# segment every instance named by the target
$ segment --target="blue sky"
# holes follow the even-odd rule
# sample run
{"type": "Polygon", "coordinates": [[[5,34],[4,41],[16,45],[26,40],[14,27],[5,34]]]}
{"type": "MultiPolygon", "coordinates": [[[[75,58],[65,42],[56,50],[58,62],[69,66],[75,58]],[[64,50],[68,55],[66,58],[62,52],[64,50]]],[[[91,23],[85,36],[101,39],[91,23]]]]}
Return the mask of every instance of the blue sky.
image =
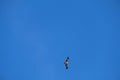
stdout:
{"type": "Polygon", "coordinates": [[[0,0],[0,37],[1,35],[0,44],[0,80],[120,80],[120,0],[98,0],[100,1],[94,0],[0,0]],[[70,59],[69,69],[67,71],[63,63],[68,55],[70,59]]]}

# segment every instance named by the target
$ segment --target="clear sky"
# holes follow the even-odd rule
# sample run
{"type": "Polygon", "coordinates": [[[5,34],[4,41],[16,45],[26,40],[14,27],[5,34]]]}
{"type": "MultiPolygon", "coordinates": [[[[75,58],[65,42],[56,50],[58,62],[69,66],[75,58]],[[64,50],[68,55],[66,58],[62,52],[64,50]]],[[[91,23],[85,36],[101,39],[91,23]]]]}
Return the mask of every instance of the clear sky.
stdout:
{"type": "Polygon", "coordinates": [[[0,0],[0,80],[120,80],[120,0],[0,0]],[[70,57],[70,62],[68,71],[65,69],[64,62],[67,56],[70,57]]]}

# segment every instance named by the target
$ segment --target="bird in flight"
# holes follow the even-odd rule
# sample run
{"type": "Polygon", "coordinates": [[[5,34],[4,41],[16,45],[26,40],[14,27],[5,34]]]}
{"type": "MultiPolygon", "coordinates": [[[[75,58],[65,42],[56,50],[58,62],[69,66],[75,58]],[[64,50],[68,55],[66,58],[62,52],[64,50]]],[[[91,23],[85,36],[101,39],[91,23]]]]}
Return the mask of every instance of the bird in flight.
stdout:
{"type": "Polygon", "coordinates": [[[67,70],[68,68],[68,66],[69,58],[68,56],[64,63],[66,67],[67,70]]]}

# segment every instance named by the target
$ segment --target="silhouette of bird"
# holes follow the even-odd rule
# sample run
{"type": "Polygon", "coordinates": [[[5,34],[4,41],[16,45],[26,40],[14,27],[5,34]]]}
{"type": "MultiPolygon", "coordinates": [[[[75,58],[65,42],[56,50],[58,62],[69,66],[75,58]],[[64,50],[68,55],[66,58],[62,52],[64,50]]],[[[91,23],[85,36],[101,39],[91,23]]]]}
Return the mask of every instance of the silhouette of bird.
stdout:
{"type": "Polygon", "coordinates": [[[68,66],[69,58],[68,56],[64,63],[66,67],[67,70],[68,68],[68,66]]]}

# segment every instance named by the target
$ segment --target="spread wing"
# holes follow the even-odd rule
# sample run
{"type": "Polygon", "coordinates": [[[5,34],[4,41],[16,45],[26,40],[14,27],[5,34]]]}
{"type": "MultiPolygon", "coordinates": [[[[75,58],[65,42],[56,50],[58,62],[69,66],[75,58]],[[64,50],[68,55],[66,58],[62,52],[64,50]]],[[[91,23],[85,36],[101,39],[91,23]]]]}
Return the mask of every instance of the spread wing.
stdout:
{"type": "Polygon", "coordinates": [[[66,69],[68,69],[68,65],[66,65],[66,69]]]}
{"type": "Polygon", "coordinates": [[[69,61],[69,57],[67,57],[66,61],[69,61]]]}

